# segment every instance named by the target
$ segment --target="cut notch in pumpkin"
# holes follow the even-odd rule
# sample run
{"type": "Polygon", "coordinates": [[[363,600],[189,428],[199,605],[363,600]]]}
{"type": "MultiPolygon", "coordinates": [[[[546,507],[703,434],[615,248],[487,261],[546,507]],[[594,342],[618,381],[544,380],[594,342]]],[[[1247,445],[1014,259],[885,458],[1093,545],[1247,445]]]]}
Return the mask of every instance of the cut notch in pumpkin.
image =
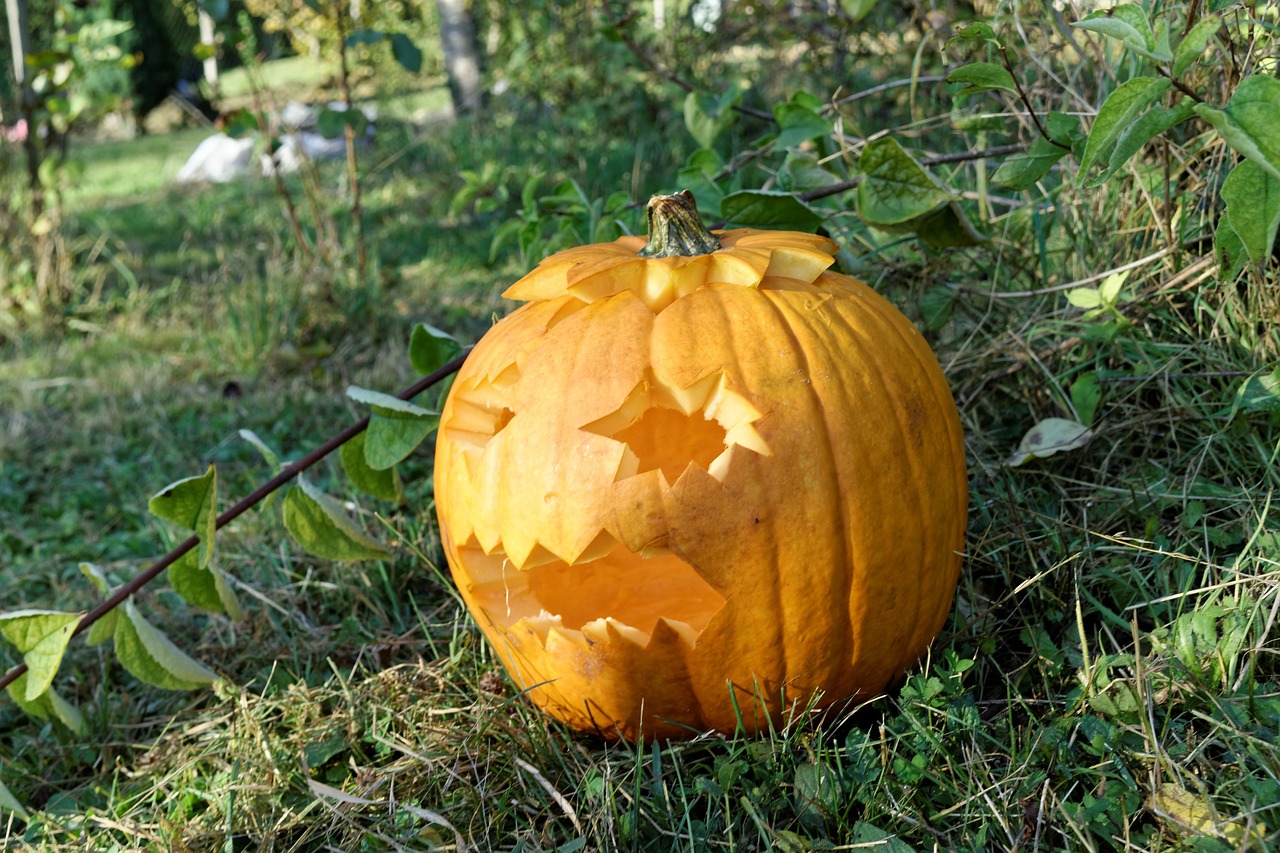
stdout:
{"type": "Polygon", "coordinates": [[[650,371],[614,412],[580,427],[585,431],[615,439],[626,446],[616,477],[618,481],[650,471],[660,471],[665,486],[670,487],[693,466],[724,482],[735,447],[742,447],[764,456],[772,455],[768,446],[753,425],[763,416],[746,398],[729,390],[724,372],[711,373],[685,389],[665,381],[650,371]]]}
{"type": "Polygon", "coordinates": [[[630,641],[645,646],[660,620],[667,622],[691,646],[726,600],[690,564],[668,551],[645,557],[617,545],[600,556],[571,564],[560,559],[517,570],[500,550],[487,554],[478,548],[460,547],[458,557],[471,570],[470,592],[487,614],[506,628],[523,620],[544,639],[551,627],[583,644],[602,641],[606,619],[630,641]]]}

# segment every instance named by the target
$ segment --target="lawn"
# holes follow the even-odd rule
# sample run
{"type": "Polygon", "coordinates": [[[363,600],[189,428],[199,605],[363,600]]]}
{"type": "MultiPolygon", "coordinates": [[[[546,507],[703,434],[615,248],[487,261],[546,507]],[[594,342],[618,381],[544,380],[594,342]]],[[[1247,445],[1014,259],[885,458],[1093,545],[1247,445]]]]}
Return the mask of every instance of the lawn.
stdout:
{"type": "MultiPolygon", "coordinates": [[[[1205,247],[1219,216],[1208,187],[1230,154],[1201,131],[1157,144],[1099,187],[1073,179],[1073,160],[1023,192],[993,186],[995,162],[939,156],[1021,141],[1015,101],[999,115],[958,107],[944,87],[893,86],[838,104],[839,130],[773,160],[769,105],[791,98],[795,75],[782,74],[743,103],[749,112],[717,139],[730,188],[788,187],[819,154],[852,161],[853,139],[885,127],[927,158],[989,241],[945,250],[854,217],[852,192],[825,225],[845,248],[838,262],[895,303],[920,327],[943,367],[964,426],[969,482],[968,532],[956,605],[930,652],[889,691],[819,713],[800,706],[760,736],[709,733],[683,742],[608,743],[553,723],[521,697],[461,604],[442,557],[433,508],[430,442],[401,463],[403,503],[362,497],[331,458],[307,475],[391,548],[391,558],[347,564],[311,557],[285,533],[278,503],[242,516],[219,534],[216,560],[246,611],[239,621],[191,608],[161,578],[136,598],[149,619],[223,678],[210,689],[165,692],[125,673],[106,646],[74,642],[54,686],[85,715],[83,733],[0,702],[0,780],[31,817],[0,809],[0,843],[16,849],[347,850],[1265,850],[1280,844],[1279,524],[1270,505],[1280,477],[1275,371],[1280,345],[1275,262],[1228,276],[1205,247]],[[1054,417],[1088,427],[1087,441],[1062,452],[1012,464],[1027,430],[1054,417]]],[[[197,130],[78,148],[84,179],[66,195],[62,237],[76,287],[54,320],[0,338],[0,580],[5,609],[89,610],[100,598],[81,563],[122,584],[187,534],[148,513],[148,497],[215,464],[224,507],[275,473],[245,430],[286,460],[296,459],[366,412],[344,392],[351,384],[394,394],[415,380],[407,343],[420,322],[472,343],[509,307],[499,294],[553,248],[642,227],[644,199],[698,173],[681,90],[652,82],[654,109],[605,109],[608,99],[551,107],[513,95],[458,123],[419,122],[447,101],[436,87],[382,103],[376,145],[359,157],[367,273],[359,275],[357,236],[344,164],[321,164],[314,173],[179,190],[169,179],[202,135],[197,130]],[[494,243],[518,219],[523,235],[494,243]]],[[[914,53],[857,65],[854,93],[911,76],[914,53]]],[[[756,76],[781,57],[737,57],[756,76]]],[[[1067,80],[1076,94],[1098,83],[1080,69],[1067,80]]],[[[281,72],[295,86],[312,78],[293,65],[281,72]]],[[[1096,113],[1082,94],[1071,109],[1096,113]]]]}

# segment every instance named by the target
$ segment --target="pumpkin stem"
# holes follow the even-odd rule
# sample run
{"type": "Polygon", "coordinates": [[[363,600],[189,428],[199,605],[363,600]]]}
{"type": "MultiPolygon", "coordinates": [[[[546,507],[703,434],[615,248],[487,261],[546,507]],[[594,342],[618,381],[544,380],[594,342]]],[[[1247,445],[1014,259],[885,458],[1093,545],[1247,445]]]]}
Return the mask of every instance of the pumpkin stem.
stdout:
{"type": "Polygon", "coordinates": [[[719,240],[705,227],[698,214],[692,193],[685,190],[675,194],[654,196],[648,203],[647,210],[649,236],[647,244],[637,253],[640,257],[655,258],[678,256],[689,257],[713,253],[721,248],[719,240]]]}

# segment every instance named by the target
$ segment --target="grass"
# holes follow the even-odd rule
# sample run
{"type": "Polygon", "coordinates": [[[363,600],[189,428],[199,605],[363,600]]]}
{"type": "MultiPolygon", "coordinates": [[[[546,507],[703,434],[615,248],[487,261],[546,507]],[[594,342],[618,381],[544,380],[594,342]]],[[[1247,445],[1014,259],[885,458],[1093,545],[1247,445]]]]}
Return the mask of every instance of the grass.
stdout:
{"type": "MultiPolygon", "coordinates": [[[[1280,480],[1277,416],[1237,398],[1248,377],[1272,369],[1278,354],[1274,267],[1237,286],[1189,252],[1160,255],[1133,271],[1118,303],[1124,322],[1071,309],[1060,290],[1152,254],[1165,244],[1134,184],[1114,181],[1089,192],[1066,184],[986,223],[991,245],[937,255],[851,227],[847,243],[864,250],[862,274],[924,325],[952,384],[965,426],[972,492],[966,565],[952,618],[926,658],[890,693],[826,715],[798,712],[762,737],[706,736],[685,743],[607,744],[574,735],[540,715],[518,696],[460,606],[438,556],[426,450],[405,462],[406,505],[363,502],[328,464],[313,479],[357,505],[361,520],[396,544],[393,560],[343,566],[303,555],[283,533],[275,508],[243,517],[219,538],[219,558],[250,613],[241,623],[192,611],[160,582],[139,597],[147,615],[228,679],[211,691],[169,693],[140,686],[101,648],[75,644],[56,685],[89,719],[83,738],[0,702],[0,778],[34,816],[0,825],[0,840],[16,849],[357,850],[1261,850],[1276,846],[1280,823],[1280,687],[1275,656],[1280,595],[1280,528],[1271,499],[1280,480]],[[1004,464],[1025,431],[1044,417],[1085,417],[1095,433],[1089,446],[1013,468],[1004,464]],[[944,291],[953,298],[947,319],[923,324],[921,305],[944,291]]],[[[589,129],[568,116],[496,109],[482,121],[424,132],[391,110],[366,173],[366,224],[375,261],[369,282],[353,276],[349,239],[330,242],[331,258],[299,256],[272,187],[254,180],[178,194],[160,176],[173,156],[160,139],[87,151],[86,192],[69,197],[66,237],[82,285],[61,327],[7,340],[0,363],[0,581],[6,608],[86,609],[96,600],[77,563],[91,560],[122,581],[178,537],[145,510],[149,495],[216,462],[223,496],[242,496],[271,472],[237,430],[249,429],[293,459],[360,414],[342,393],[349,384],[394,391],[412,380],[404,349],[412,324],[423,320],[474,340],[503,309],[498,293],[523,270],[512,249],[490,262],[489,242],[529,175],[578,179],[592,199],[631,179],[638,197],[669,182],[687,152],[643,132],[599,142],[583,160],[589,129]],[[471,172],[494,207],[449,205],[471,172]]],[[[321,169],[317,191],[296,178],[288,185],[311,240],[348,227],[340,169],[321,169]]],[[[907,107],[888,98],[849,118],[870,125],[907,107]]],[[[678,111],[661,130],[680,140],[678,111]]]]}

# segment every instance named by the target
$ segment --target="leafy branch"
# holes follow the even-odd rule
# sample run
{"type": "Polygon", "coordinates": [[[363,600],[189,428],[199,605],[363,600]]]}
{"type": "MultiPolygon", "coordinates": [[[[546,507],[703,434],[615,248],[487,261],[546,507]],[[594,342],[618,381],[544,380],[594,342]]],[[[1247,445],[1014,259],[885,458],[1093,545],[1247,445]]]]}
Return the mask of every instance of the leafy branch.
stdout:
{"type": "MultiPolygon", "coordinates": [[[[374,415],[369,415],[354,423],[328,440],[296,462],[291,463],[249,495],[218,516],[212,526],[214,530],[222,528],[363,432],[368,428],[374,415]]],[[[201,544],[202,536],[193,534],[131,580],[122,585],[97,606],[82,617],[68,635],[61,638],[64,642],[88,630],[96,623],[128,601],[134,594],[201,544]]],[[[397,395],[397,399],[407,401],[445,380],[460,368],[471,350],[468,346],[461,353],[397,395]]],[[[0,677],[0,689],[8,687],[29,671],[29,664],[25,659],[0,677]]]]}

